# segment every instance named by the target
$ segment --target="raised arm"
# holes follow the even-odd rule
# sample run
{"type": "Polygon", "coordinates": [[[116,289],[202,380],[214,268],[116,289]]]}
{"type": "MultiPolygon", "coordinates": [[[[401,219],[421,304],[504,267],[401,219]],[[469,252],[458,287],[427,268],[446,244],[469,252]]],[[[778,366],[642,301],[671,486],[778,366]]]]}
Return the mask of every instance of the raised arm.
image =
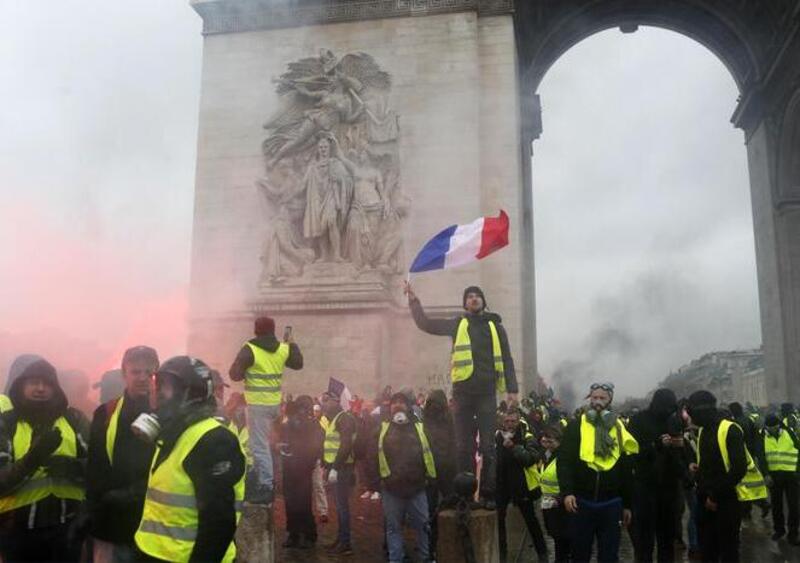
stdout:
{"type": "Polygon", "coordinates": [[[404,292],[408,297],[409,306],[415,323],[420,330],[433,335],[450,336],[454,336],[457,325],[457,319],[431,319],[425,313],[419,300],[408,282],[405,282],[404,288],[404,292]]]}

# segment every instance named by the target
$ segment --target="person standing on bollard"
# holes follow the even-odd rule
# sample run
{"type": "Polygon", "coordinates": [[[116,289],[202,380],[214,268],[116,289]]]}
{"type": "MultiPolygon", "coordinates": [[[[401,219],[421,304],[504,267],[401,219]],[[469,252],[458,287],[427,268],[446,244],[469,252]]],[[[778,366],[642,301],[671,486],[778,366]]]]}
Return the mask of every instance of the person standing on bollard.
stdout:
{"type": "Polygon", "coordinates": [[[275,335],[275,321],[269,317],[258,317],[255,322],[255,337],[244,344],[229,370],[231,381],[245,381],[245,398],[247,405],[247,420],[249,445],[254,461],[252,482],[248,482],[246,498],[248,502],[255,504],[271,504],[274,497],[274,470],[270,439],[273,424],[280,414],[281,392],[284,367],[298,370],[303,368],[303,358],[299,348],[294,342],[290,330],[285,335],[284,342],[279,342],[275,335]]]}
{"type": "Polygon", "coordinates": [[[336,541],[327,547],[329,553],[335,555],[352,555],[349,498],[355,483],[355,477],[353,448],[356,437],[357,423],[352,413],[343,410],[340,403],[340,397],[331,390],[323,394],[323,414],[329,421],[325,434],[323,446],[323,466],[327,471],[327,482],[334,487],[334,497],[337,514],[338,528],[336,541]]]}
{"type": "Polygon", "coordinates": [[[511,407],[504,415],[501,429],[496,432],[497,467],[497,507],[500,560],[504,563],[507,558],[506,512],[509,504],[514,503],[520,511],[533,541],[539,561],[544,562],[548,560],[547,548],[540,524],[536,517],[535,503],[541,496],[539,465],[541,455],[535,438],[520,421],[522,413],[515,407],[511,407]]]}
{"type": "Polygon", "coordinates": [[[787,533],[787,523],[784,517],[784,499],[788,510],[788,542],[793,545],[800,545],[800,540],[798,536],[798,528],[800,524],[800,511],[798,507],[798,452],[800,448],[800,442],[794,432],[784,426],[776,415],[771,414],[766,417],[763,441],[765,456],[765,469],[771,498],[774,532],[771,539],[777,541],[787,533]]]}
{"type": "Polygon", "coordinates": [[[430,334],[450,337],[453,341],[451,360],[451,376],[454,405],[454,423],[457,451],[458,472],[475,472],[475,435],[478,431],[482,464],[480,484],[480,505],[491,510],[496,509],[495,490],[495,474],[496,456],[494,438],[496,419],[497,393],[506,394],[506,400],[511,403],[516,401],[518,389],[515,371],[507,336],[500,316],[486,311],[486,301],[483,291],[477,286],[469,286],[463,291],[462,305],[465,311],[463,315],[449,319],[430,319],[410,286],[407,282],[404,287],[412,315],[418,328],[430,334]]]}
{"type": "Polygon", "coordinates": [[[590,388],[588,409],[567,426],[560,452],[558,470],[559,489],[564,496],[564,508],[572,514],[572,555],[574,563],[584,563],[590,560],[595,536],[597,540],[598,561],[602,563],[617,561],[622,527],[630,525],[632,513],[633,457],[640,450],[637,442],[611,409],[614,387],[612,383],[593,383],[590,388]]]}

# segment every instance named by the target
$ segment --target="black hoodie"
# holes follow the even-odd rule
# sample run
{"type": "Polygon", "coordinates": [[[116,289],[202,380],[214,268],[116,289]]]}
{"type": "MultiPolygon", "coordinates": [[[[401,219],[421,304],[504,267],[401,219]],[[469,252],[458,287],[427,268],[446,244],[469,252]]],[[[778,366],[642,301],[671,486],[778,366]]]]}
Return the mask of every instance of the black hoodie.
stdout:
{"type": "MultiPolygon", "coordinates": [[[[51,429],[58,418],[64,416],[76,433],[77,457],[78,461],[69,468],[69,476],[64,477],[82,485],[84,480],[85,461],[87,452],[88,422],[84,415],[75,409],[69,408],[66,396],[59,384],[55,368],[42,358],[30,364],[8,381],[8,394],[14,406],[14,410],[0,415],[0,496],[13,495],[16,488],[32,476],[39,467],[40,463],[33,463],[28,455],[19,458],[14,455],[13,440],[18,421],[23,420],[29,423],[33,429],[32,446],[36,444],[40,437],[51,429]],[[41,377],[53,385],[55,392],[51,400],[45,403],[27,401],[23,395],[23,384],[26,379],[34,376],[41,377]]],[[[0,514],[0,535],[12,534],[27,530],[49,527],[71,521],[77,514],[80,505],[79,501],[58,499],[52,495],[39,502],[0,514]]]]}
{"type": "MultiPolygon", "coordinates": [[[[251,349],[248,345],[244,345],[240,350],[229,370],[229,374],[232,381],[244,381],[247,369],[253,365],[254,361],[254,357],[251,349]]],[[[248,341],[248,342],[268,352],[273,353],[278,349],[280,343],[274,335],[260,335],[248,341]]],[[[297,370],[302,369],[303,365],[303,358],[299,348],[296,343],[289,343],[289,355],[286,362],[286,366],[292,369],[297,370]]]]}
{"type": "Polygon", "coordinates": [[[449,336],[455,341],[458,326],[463,318],[469,319],[468,332],[471,344],[474,370],[472,376],[466,380],[454,383],[453,394],[484,395],[493,395],[495,391],[496,379],[489,321],[493,321],[497,329],[504,366],[504,373],[507,393],[518,393],[518,388],[514,364],[510,351],[507,335],[499,315],[483,311],[478,315],[468,314],[449,319],[430,319],[425,313],[419,299],[412,299],[409,304],[414,321],[421,330],[434,335],[449,336]]]}
{"type": "Polygon", "coordinates": [[[688,460],[684,458],[684,452],[682,448],[667,447],[662,444],[661,436],[671,434],[670,420],[677,409],[677,401],[674,392],[663,387],[654,393],[649,408],[636,414],[630,422],[629,430],[639,444],[639,453],[635,458],[634,464],[637,484],[650,493],[667,496],[674,496],[678,481],[684,476],[684,467],[688,465],[688,460]]]}

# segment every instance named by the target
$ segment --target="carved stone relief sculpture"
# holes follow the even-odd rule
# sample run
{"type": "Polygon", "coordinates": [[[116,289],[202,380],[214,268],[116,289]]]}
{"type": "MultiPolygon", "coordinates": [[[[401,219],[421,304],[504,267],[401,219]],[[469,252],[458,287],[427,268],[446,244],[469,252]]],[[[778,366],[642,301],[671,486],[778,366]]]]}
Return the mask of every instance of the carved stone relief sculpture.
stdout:
{"type": "Polygon", "coordinates": [[[398,116],[389,105],[391,78],[370,55],[362,52],[345,54],[340,60],[328,49],[316,56],[288,63],[288,70],[275,81],[280,106],[264,125],[268,135],[262,145],[266,173],[255,183],[267,203],[269,232],[262,251],[263,283],[276,286],[300,277],[312,282],[322,271],[352,278],[368,272],[392,275],[403,272],[402,237],[403,225],[410,203],[401,190],[398,147],[399,129],[398,116]]]}

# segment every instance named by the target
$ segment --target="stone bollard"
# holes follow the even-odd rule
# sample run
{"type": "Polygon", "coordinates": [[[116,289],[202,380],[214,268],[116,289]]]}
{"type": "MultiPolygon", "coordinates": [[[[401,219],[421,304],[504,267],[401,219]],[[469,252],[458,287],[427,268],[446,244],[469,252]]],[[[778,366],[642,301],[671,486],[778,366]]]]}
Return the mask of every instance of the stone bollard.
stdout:
{"type": "Polygon", "coordinates": [[[275,540],[273,506],[258,505],[245,502],[242,515],[236,533],[235,539],[237,550],[237,561],[247,563],[275,563],[275,540]]]}
{"type": "MultiPolygon", "coordinates": [[[[469,529],[476,556],[476,563],[499,563],[499,558],[497,534],[497,512],[480,509],[471,511],[469,525],[469,529]]],[[[465,559],[458,533],[456,510],[449,509],[439,512],[438,524],[437,563],[463,563],[465,559]]]]}

